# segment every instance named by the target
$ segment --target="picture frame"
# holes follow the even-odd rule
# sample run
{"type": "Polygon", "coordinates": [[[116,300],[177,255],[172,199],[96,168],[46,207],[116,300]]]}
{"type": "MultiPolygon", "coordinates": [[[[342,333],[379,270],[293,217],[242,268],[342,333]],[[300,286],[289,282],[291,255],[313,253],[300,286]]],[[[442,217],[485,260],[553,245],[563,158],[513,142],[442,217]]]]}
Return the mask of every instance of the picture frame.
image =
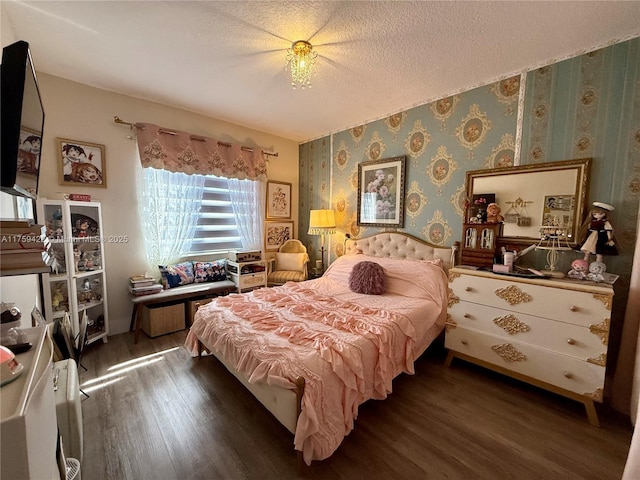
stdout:
{"type": "Polygon", "coordinates": [[[404,224],[405,172],[406,155],[384,159],[362,162],[358,164],[357,213],[357,225],[362,226],[403,228],[404,224]]]}
{"type": "Polygon", "coordinates": [[[495,193],[483,193],[481,194],[474,194],[472,197],[468,212],[468,216],[467,223],[485,223],[487,218],[487,206],[491,203],[496,203],[496,197],[495,193]]]}
{"type": "Polygon", "coordinates": [[[60,184],[64,185],[88,187],[107,187],[106,174],[105,145],[83,141],[61,138],[57,138],[57,145],[58,155],[60,184]]]}
{"type": "Polygon", "coordinates": [[[32,325],[33,327],[37,327],[47,325],[47,324],[46,320],[37,306],[34,306],[31,312],[32,321],[32,325]]]}
{"type": "Polygon", "coordinates": [[[266,219],[291,219],[292,187],[292,183],[274,181],[267,181],[266,206],[266,219]]]}
{"type": "Polygon", "coordinates": [[[562,227],[567,228],[572,228],[572,213],[575,207],[575,195],[545,195],[542,216],[542,224],[545,225],[562,227]]]}
{"type": "Polygon", "coordinates": [[[281,222],[271,221],[265,223],[265,250],[270,251],[276,251],[288,240],[294,238],[294,221],[287,221],[281,222]]]}
{"type": "Polygon", "coordinates": [[[22,126],[21,125],[19,135],[18,161],[17,172],[33,177],[37,177],[39,170],[39,163],[42,139],[42,133],[38,131],[22,126]]]}

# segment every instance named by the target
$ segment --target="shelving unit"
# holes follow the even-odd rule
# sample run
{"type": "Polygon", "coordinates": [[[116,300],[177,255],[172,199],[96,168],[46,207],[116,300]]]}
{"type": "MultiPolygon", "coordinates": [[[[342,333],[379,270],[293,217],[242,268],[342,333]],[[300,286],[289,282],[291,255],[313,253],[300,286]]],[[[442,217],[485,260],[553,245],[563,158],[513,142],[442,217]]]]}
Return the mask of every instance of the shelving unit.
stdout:
{"type": "Polygon", "coordinates": [[[226,269],[228,278],[237,286],[238,293],[262,287],[266,287],[267,283],[266,260],[261,260],[246,262],[235,262],[227,259],[226,269]]]}
{"type": "Polygon", "coordinates": [[[106,343],[109,331],[106,289],[105,262],[103,245],[105,238],[102,226],[101,205],[97,202],[89,202],[41,199],[38,204],[38,218],[46,225],[46,234],[51,243],[50,253],[56,259],[50,273],[43,275],[43,285],[45,301],[45,314],[47,321],[54,321],[63,317],[68,311],[75,335],[80,331],[80,322],[86,311],[88,320],[88,344],[101,339],[106,343]]]}

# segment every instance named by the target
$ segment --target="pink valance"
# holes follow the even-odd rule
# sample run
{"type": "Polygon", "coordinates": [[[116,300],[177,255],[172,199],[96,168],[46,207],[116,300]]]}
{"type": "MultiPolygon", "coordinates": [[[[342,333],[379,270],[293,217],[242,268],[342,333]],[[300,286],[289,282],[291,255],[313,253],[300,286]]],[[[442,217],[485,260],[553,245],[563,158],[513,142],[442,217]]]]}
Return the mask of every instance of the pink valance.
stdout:
{"type": "Polygon", "coordinates": [[[143,168],[163,169],[173,172],[182,172],[188,174],[213,175],[221,177],[267,181],[266,171],[267,167],[264,152],[260,149],[252,149],[236,144],[232,144],[205,137],[195,135],[184,132],[166,129],[153,124],[143,123],[136,123],[138,148],[143,168]]]}

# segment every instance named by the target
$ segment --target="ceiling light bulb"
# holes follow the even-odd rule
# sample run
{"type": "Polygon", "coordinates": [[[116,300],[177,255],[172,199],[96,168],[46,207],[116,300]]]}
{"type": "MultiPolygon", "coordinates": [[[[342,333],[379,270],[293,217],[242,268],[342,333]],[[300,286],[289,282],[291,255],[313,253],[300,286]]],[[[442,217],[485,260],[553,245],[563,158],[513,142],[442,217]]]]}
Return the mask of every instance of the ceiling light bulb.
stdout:
{"type": "Polygon", "coordinates": [[[291,76],[291,84],[294,89],[299,85],[302,88],[311,87],[311,78],[312,70],[317,58],[317,52],[314,52],[312,46],[309,42],[302,40],[298,40],[293,43],[290,49],[287,50],[286,67],[290,70],[291,76]]]}

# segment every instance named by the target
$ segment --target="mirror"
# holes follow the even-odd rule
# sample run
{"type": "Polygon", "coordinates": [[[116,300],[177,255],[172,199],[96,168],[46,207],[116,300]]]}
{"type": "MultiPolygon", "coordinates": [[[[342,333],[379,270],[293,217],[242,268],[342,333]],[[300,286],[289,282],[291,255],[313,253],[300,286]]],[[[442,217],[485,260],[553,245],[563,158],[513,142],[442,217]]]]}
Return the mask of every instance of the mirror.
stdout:
{"type": "Polygon", "coordinates": [[[480,217],[487,202],[495,201],[500,207],[504,222],[501,242],[529,244],[539,241],[542,227],[556,226],[567,232],[567,241],[572,246],[576,245],[578,232],[585,215],[591,159],[579,159],[521,166],[469,171],[466,174],[466,193],[470,203],[469,216],[465,221],[472,223],[482,221],[475,218],[476,214],[480,217]]]}

